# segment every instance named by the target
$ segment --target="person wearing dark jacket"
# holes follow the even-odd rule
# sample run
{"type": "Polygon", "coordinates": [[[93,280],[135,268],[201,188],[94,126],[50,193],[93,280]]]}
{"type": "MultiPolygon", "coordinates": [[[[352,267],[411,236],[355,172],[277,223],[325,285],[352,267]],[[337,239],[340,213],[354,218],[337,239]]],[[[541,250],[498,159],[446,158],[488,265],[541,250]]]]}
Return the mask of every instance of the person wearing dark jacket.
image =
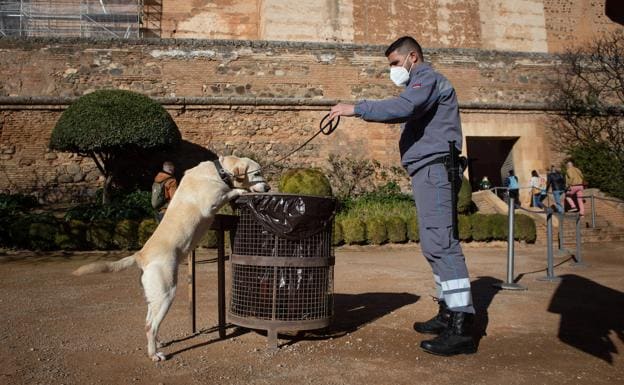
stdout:
{"type": "Polygon", "coordinates": [[[547,175],[547,191],[551,189],[555,203],[556,209],[558,213],[564,213],[564,208],[562,204],[562,197],[566,190],[566,186],[565,179],[559,170],[553,165],[551,165],[550,171],[547,175]]]}
{"type": "Polygon", "coordinates": [[[472,300],[470,280],[461,246],[453,231],[452,183],[461,184],[461,179],[454,181],[450,180],[446,165],[450,163],[449,145],[454,142],[454,153],[460,154],[462,146],[462,133],[458,103],[455,90],[448,79],[424,62],[422,48],[415,39],[406,35],[392,43],[385,52],[390,68],[390,79],[403,90],[399,96],[382,100],[361,100],[354,104],[341,103],[331,108],[330,119],[340,116],[356,116],[366,121],[393,123],[402,123],[399,144],[402,164],[412,179],[412,190],[418,214],[421,250],[432,268],[437,293],[439,309],[438,314],[426,322],[416,322],[413,327],[418,333],[437,334],[435,338],[421,342],[421,348],[430,353],[447,356],[459,354],[474,353],[477,349],[469,329],[475,312],[472,300]]]}

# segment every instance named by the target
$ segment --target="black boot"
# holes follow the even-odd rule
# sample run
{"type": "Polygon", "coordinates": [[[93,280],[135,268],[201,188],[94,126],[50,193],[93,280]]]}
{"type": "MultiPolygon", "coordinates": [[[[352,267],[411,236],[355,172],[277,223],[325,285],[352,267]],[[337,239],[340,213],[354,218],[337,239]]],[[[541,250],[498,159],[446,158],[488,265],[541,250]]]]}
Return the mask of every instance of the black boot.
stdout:
{"type": "Polygon", "coordinates": [[[447,326],[450,318],[450,311],[443,300],[438,300],[439,308],[439,312],[431,319],[425,322],[415,322],[413,326],[414,330],[420,333],[425,334],[438,334],[442,333],[447,326]]]}
{"type": "Polygon", "coordinates": [[[472,323],[473,315],[468,313],[450,311],[448,327],[438,336],[431,340],[421,341],[421,348],[427,352],[438,355],[448,356],[460,354],[471,354],[477,351],[473,338],[470,333],[470,327],[472,323]]]}

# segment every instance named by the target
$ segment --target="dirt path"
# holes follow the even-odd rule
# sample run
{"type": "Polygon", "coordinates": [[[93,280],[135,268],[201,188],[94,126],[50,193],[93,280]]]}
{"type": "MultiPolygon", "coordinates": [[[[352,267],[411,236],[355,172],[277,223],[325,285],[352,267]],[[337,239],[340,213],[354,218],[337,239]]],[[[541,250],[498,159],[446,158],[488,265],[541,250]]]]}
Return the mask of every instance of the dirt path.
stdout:
{"type": "MultiPolygon", "coordinates": [[[[265,349],[267,339],[259,333],[230,327],[227,340],[219,341],[216,330],[216,263],[199,263],[197,272],[200,334],[191,337],[185,284],[179,287],[178,296],[160,331],[163,340],[171,342],[163,350],[170,359],[157,365],[146,358],[143,325],[146,310],[140,287],[137,268],[119,273],[77,277],[69,274],[75,267],[103,256],[96,253],[69,256],[60,254],[25,257],[25,253],[0,256],[0,384],[396,384],[623,384],[624,378],[624,244],[586,245],[584,257],[592,266],[580,269],[563,262],[554,272],[564,278],[559,284],[535,280],[544,275],[545,251],[538,246],[518,247],[516,270],[528,292],[496,291],[491,284],[505,278],[505,247],[467,246],[465,250],[472,277],[475,304],[480,312],[477,328],[484,332],[477,355],[444,358],[426,354],[417,346],[424,337],[412,331],[413,320],[429,318],[437,309],[430,298],[431,274],[417,246],[339,249],[336,253],[335,282],[336,318],[329,335],[308,334],[302,339],[280,339],[281,348],[272,354],[265,349]]],[[[200,259],[212,258],[212,252],[202,252],[200,259]]],[[[185,266],[181,267],[180,282],[185,282],[185,266]]]]}

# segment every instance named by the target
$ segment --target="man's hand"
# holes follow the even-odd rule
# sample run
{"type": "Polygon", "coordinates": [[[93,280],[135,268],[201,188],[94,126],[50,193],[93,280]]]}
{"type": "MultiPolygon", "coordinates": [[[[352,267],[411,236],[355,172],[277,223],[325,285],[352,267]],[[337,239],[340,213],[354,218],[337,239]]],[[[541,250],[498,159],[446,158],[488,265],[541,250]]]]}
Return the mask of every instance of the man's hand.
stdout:
{"type": "Polygon", "coordinates": [[[331,120],[338,116],[354,116],[355,114],[355,106],[351,104],[340,103],[334,106],[333,106],[330,113],[329,120],[331,120]]]}

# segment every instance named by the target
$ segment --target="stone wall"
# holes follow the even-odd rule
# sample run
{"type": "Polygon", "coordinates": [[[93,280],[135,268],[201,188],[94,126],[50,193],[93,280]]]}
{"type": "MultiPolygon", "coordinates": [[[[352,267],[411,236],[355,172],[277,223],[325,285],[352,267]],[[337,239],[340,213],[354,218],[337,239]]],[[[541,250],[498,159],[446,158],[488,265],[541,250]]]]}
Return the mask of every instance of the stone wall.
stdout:
{"type": "MultiPolygon", "coordinates": [[[[602,32],[619,27],[605,16],[605,0],[390,0],[310,0],[302,2],[287,0],[215,0],[209,1],[185,0],[165,1],[159,7],[160,13],[151,17],[157,19],[158,30],[153,34],[165,38],[227,39],[335,42],[366,44],[388,44],[399,36],[412,35],[426,47],[449,48],[472,48],[535,52],[557,52],[570,45],[578,44],[602,32]]],[[[149,19],[144,25],[150,25],[149,19]]]]}
{"type": "MultiPolygon", "coordinates": [[[[146,41],[24,40],[0,39],[0,189],[15,192],[40,191],[46,201],[66,200],[91,194],[97,185],[98,174],[92,162],[73,155],[48,152],[47,143],[57,119],[70,102],[81,95],[102,88],[128,89],[149,95],[163,103],[175,119],[188,146],[172,156],[180,163],[191,166],[188,149],[206,148],[218,154],[254,154],[265,164],[281,157],[317,131],[319,121],[337,99],[384,98],[400,92],[389,80],[383,46],[233,41],[185,41],[163,40],[146,41]]],[[[425,51],[427,59],[453,82],[460,98],[465,136],[518,137],[513,153],[521,183],[528,181],[528,174],[532,168],[545,168],[551,161],[544,108],[552,69],[557,63],[554,57],[544,54],[515,53],[475,50],[440,49],[425,51]]],[[[321,136],[292,157],[291,164],[325,167],[330,154],[376,160],[389,169],[400,164],[397,145],[399,126],[367,123],[357,119],[343,119],[339,129],[330,137],[321,136]]],[[[158,163],[144,161],[141,167],[158,167],[158,163]]]]}

